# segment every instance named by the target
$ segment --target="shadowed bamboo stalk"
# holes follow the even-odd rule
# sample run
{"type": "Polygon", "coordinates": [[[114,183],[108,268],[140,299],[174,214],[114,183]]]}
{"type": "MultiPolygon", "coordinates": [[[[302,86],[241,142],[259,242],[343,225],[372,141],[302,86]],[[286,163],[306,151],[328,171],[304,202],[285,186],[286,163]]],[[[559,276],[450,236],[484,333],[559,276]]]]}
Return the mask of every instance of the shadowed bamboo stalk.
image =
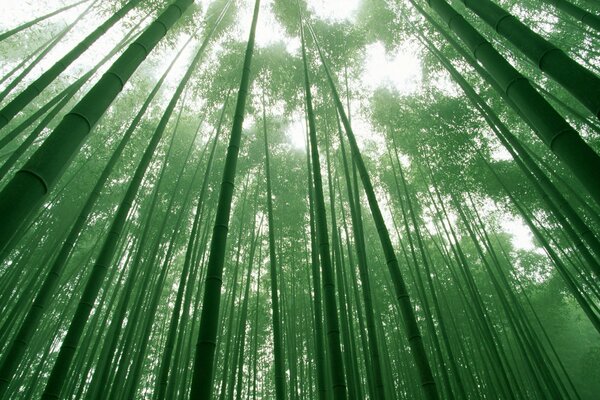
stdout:
{"type": "Polygon", "coordinates": [[[592,231],[534,161],[524,147],[495,113],[474,90],[449,61],[427,38],[422,37],[423,40],[448,71],[480,113],[495,134],[512,156],[515,161],[545,202],[548,208],[557,219],[587,263],[595,275],[600,276],[600,266],[597,260],[584,245],[584,240],[596,255],[600,255],[600,243],[592,231]]]}
{"type": "Polygon", "coordinates": [[[30,27],[38,23],[54,16],[91,0],[81,0],[60,8],[56,10],[22,24],[14,28],[4,32],[0,36],[0,41],[2,41],[17,33],[30,27]]]}
{"type": "Polygon", "coordinates": [[[113,64],[97,83],[63,119],[48,137],[44,143],[8,183],[0,193],[0,215],[3,215],[3,223],[0,228],[0,251],[4,251],[11,238],[21,225],[34,210],[38,209],[40,204],[54,186],[97,122],[106,111],[133,73],[151,51],[191,4],[193,0],[176,0],[143,32],[113,64]]]}
{"type": "Polygon", "coordinates": [[[285,355],[283,345],[280,304],[279,306],[278,270],[276,250],[275,230],[273,212],[271,173],[270,160],[268,144],[267,126],[264,90],[262,96],[262,106],[263,128],[265,160],[266,190],[267,202],[267,212],[269,247],[269,261],[270,283],[273,332],[273,344],[275,383],[275,397],[279,400],[284,400],[286,397],[286,386],[284,374],[285,368],[285,355]]]}
{"type": "Polygon", "coordinates": [[[47,399],[58,398],[74,353],[85,325],[103,281],[107,270],[111,264],[115,253],[115,247],[119,240],[124,225],[133,203],[134,198],[140,187],[143,178],[148,168],[172,114],[187,84],[204,54],[210,35],[210,33],[200,46],[171,98],[130,182],[126,194],[120,204],[106,239],[90,275],[74,317],[63,343],[42,398],[47,399]]]}
{"type": "Polygon", "coordinates": [[[68,87],[55,96],[30,117],[14,129],[7,133],[0,141],[0,148],[5,146],[22,132],[32,123],[52,107],[42,120],[11,155],[0,168],[0,180],[4,178],[17,161],[30,147],[48,125],[60,112],[82,87],[93,75],[103,65],[127,44],[130,36],[137,30],[137,26],[126,35],[118,45],[88,72],[68,87]]]}
{"type": "MultiPolygon", "coordinates": [[[[443,65],[461,87],[505,147],[513,156],[518,165],[528,177],[533,174],[535,181],[531,182],[541,190],[543,200],[555,202],[556,206],[550,204],[549,207],[558,208],[570,222],[577,233],[582,239],[574,238],[574,242],[583,240],[597,256],[600,256],[600,243],[595,234],[577,213],[571,204],[546,175],[533,159],[534,156],[543,166],[546,162],[539,158],[522,144],[500,120],[492,108],[486,104],[449,61],[434,45],[421,34],[417,32],[421,38],[428,42],[428,47],[440,60],[443,65]]],[[[424,16],[467,61],[497,92],[516,112],[520,114],[519,110],[489,73],[479,65],[472,55],[467,52],[449,35],[443,29],[439,24],[420,9],[424,16]]],[[[581,202],[590,211],[588,215],[596,221],[600,221],[598,215],[586,201],[581,202]]],[[[574,192],[580,200],[581,198],[579,193],[574,192]]],[[[550,172],[554,174],[554,169],[549,168],[550,172]]],[[[542,88],[536,85],[538,89],[544,92],[542,88]]],[[[533,129],[536,128],[526,120],[533,129]]],[[[571,189],[571,185],[567,185],[567,189],[571,189]]],[[[590,265],[594,265],[595,261],[591,261],[590,265]]]]}
{"type": "Polygon", "coordinates": [[[66,263],[85,224],[97,200],[104,185],[108,179],[135,129],[144,115],[152,100],[159,90],[185,45],[177,55],[161,77],[135,117],[114,152],[92,190],[70,231],[58,255],[52,265],[47,276],[15,338],[14,343],[5,354],[0,369],[0,399],[14,373],[32,336],[38,325],[43,312],[47,307],[66,263]]]}
{"type": "MultiPolygon", "coordinates": [[[[123,47],[129,43],[131,36],[138,33],[138,28],[146,18],[138,22],[134,28],[130,30],[124,38],[97,64],[90,70],[51,99],[17,126],[3,136],[0,140],[0,148],[4,148],[20,134],[43,115],[61,99],[67,96],[70,98],[97,72],[99,68],[116,54],[121,51],[123,47]]],[[[65,105],[63,105],[55,110],[56,113],[60,112],[65,105]]],[[[45,129],[47,123],[42,125],[45,129]]],[[[32,137],[37,138],[38,134],[32,137]]]]}
{"type": "Polygon", "coordinates": [[[600,32],[600,18],[571,2],[566,0],[542,0],[545,2],[552,5],[558,9],[598,32],[600,32]]]}
{"type": "Polygon", "coordinates": [[[343,166],[347,189],[348,201],[351,217],[351,224],[355,243],[362,293],[362,298],[365,306],[366,326],[370,360],[369,364],[372,371],[369,375],[373,381],[370,385],[372,392],[372,397],[380,399],[385,398],[383,387],[384,385],[380,358],[381,350],[376,336],[375,313],[372,298],[371,280],[369,275],[365,242],[360,201],[360,195],[354,162],[353,164],[353,173],[354,183],[351,182],[350,171],[348,164],[344,142],[342,135],[341,127],[337,126],[340,139],[340,150],[342,154],[343,166]]]}
{"type": "Polygon", "coordinates": [[[195,354],[190,399],[208,400],[212,397],[214,374],[214,361],[221,296],[222,279],[229,221],[234,188],[234,184],[246,104],[250,80],[250,69],[252,61],[257,23],[260,6],[260,0],[256,0],[254,8],[250,32],[244,58],[242,74],[235,110],[233,123],[223,173],[222,183],[218,201],[214,228],[210,246],[210,251],[200,319],[200,325],[195,354]]]}
{"type": "MultiPolygon", "coordinates": [[[[244,377],[243,368],[245,361],[245,339],[247,331],[248,310],[250,299],[250,288],[251,276],[253,269],[255,255],[262,228],[263,219],[262,216],[257,228],[256,225],[256,218],[253,219],[252,236],[250,242],[250,251],[248,257],[248,263],[243,301],[242,309],[240,315],[238,327],[239,345],[237,352],[237,357],[234,357],[234,361],[238,360],[237,375],[237,380],[235,384],[235,396],[236,400],[241,400],[242,382],[244,377]]],[[[257,288],[259,283],[257,279],[257,288]]],[[[236,373],[231,375],[235,377],[236,373]]]]}
{"type": "MultiPolygon", "coordinates": [[[[48,55],[65,37],[91,10],[99,0],[96,0],[91,4],[69,24],[60,31],[56,37],[52,38],[47,46],[43,45],[41,50],[34,60],[21,71],[4,89],[0,94],[0,101],[3,101],[17,85],[21,83],[33,68],[39,65],[46,55],[48,55]]],[[[3,122],[4,119],[0,116],[0,128],[4,127],[9,121],[3,122]]]]}
{"type": "MultiPolygon", "coordinates": [[[[535,128],[535,132],[538,136],[574,174],[599,205],[600,203],[600,185],[597,184],[600,179],[600,157],[565,120],[532,86],[526,78],[522,75],[469,23],[444,0],[428,0],[429,5],[464,43],[475,57],[496,81],[502,90],[520,111],[526,120],[535,128]]],[[[417,10],[425,15],[423,10],[415,1],[410,0],[417,10]]]]}
{"type": "Polygon", "coordinates": [[[154,398],[158,400],[164,399],[167,391],[169,378],[169,372],[171,369],[171,360],[173,353],[178,328],[180,325],[179,320],[179,316],[181,308],[187,309],[183,303],[184,290],[189,291],[187,285],[192,256],[193,240],[196,236],[200,220],[201,210],[204,203],[204,199],[210,172],[212,169],[212,163],[220,134],[221,128],[228,102],[229,93],[225,100],[219,120],[209,155],[203,180],[203,184],[200,192],[198,198],[194,220],[190,237],[186,251],[185,259],[177,295],[174,308],[172,315],[166,342],[156,383],[154,398]]]}
{"type": "Polygon", "coordinates": [[[396,298],[399,303],[405,325],[406,332],[411,348],[411,352],[420,375],[420,380],[424,394],[427,399],[438,399],[439,397],[417,322],[416,318],[404,280],[402,276],[392,243],[367,170],[361,155],[349,121],[323,54],[318,44],[316,36],[311,28],[311,33],[318,51],[323,66],[327,76],[327,80],[338,112],[350,143],[350,148],[364,188],[385,256],[387,265],[394,285],[396,298]]]}
{"type": "Polygon", "coordinates": [[[326,372],[327,364],[323,331],[322,300],[320,269],[319,256],[316,237],[315,211],[313,181],[310,162],[309,134],[307,126],[306,133],[306,156],[307,188],[309,208],[310,255],[311,272],[311,276],[313,288],[313,313],[315,357],[317,381],[317,395],[319,400],[324,400],[328,399],[329,376],[326,372]]]}
{"type": "Polygon", "coordinates": [[[340,334],[335,291],[335,280],[333,272],[329,242],[326,212],[316,131],[316,125],[312,102],[305,42],[303,21],[301,19],[300,26],[302,48],[305,101],[309,128],[309,138],[313,180],[314,186],[316,218],[316,228],[319,250],[322,278],[325,318],[327,329],[327,345],[328,345],[333,394],[335,400],[347,399],[347,391],[345,375],[345,371],[342,354],[340,339],[340,334]]]}
{"type": "MultiPolygon", "coordinates": [[[[225,309],[221,315],[219,325],[226,329],[227,335],[217,344],[217,352],[219,348],[219,344],[225,342],[225,347],[223,353],[223,363],[220,389],[219,400],[231,399],[233,391],[233,378],[228,379],[228,374],[233,377],[233,373],[229,374],[231,361],[236,361],[231,358],[232,346],[235,352],[237,342],[234,333],[233,335],[237,308],[235,304],[238,297],[238,288],[240,284],[238,277],[240,273],[241,256],[245,241],[245,225],[240,223],[235,247],[235,262],[233,268],[233,272],[229,278],[229,285],[226,286],[231,288],[228,294],[228,298],[225,302],[225,309]]],[[[243,196],[239,220],[241,222],[245,221],[248,193],[248,188],[250,180],[246,176],[242,190],[243,196]]],[[[253,200],[254,198],[255,204],[258,193],[258,185],[253,200]]],[[[235,363],[232,368],[235,370],[235,363]]]]}
{"type": "Polygon", "coordinates": [[[566,89],[596,116],[600,118],[600,79],[596,75],[579,64],[571,58],[563,51],[530,29],[511,14],[490,0],[462,0],[463,3],[498,33],[507,39],[535,64],[540,70],[546,73],[566,89]]]}
{"type": "Polygon", "coordinates": [[[68,67],[73,62],[81,55],[98,39],[141,1],[139,0],[131,0],[80,42],[71,50],[51,67],[45,70],[45,72],[0,110],[0,129],[6,125],[10,120],[34,99],[68,67]]]}

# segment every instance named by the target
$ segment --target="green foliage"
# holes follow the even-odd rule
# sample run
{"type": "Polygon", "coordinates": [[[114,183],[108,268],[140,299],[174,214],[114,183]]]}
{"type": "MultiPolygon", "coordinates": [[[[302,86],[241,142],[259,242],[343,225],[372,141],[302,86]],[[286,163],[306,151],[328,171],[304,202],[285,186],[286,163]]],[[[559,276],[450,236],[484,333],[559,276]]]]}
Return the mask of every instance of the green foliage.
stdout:
{"type": "MultiPolygon", "coordinates": [[[[440,398],[595,399],[600,391],[600,288],[597,275],[600,208],[569,167],[600,151],[600,121],[573,94],[571,84],[539,70],[521,51],[530,29],[559,48],[597,79],[600,69],[599,32],[550,0],[422,1],[371,0],[336,2],[274,0],[261,4],[251,63],[243,70],[254,1],[217,0],[192,4],[149,53],[135,44],[136,55],[119,65],[132,74],[120,91],[118,68],[110,92],[92,90],[123,50],[99,64],[130,32],[129,44],[173,1],[142,1],[46,83],[0,128],[0,165],[19,153],[0,181],[0,231],[13,228],[0,253],[0,399],[39,399],[53,370],[64,374],[60,398],[198,398],[197,384],[214,399],[276,399],[276,376],[284,383],[286,400],[345,398],[342,383],[354,398],[422,399],[428,361],[440,398]],[[165,128],[152,153],[142,157],[198,46],[225,11],[165,128]],[[107,276],[97,282],[97,295],[82,303],[89,317],[75,320],[81,335],[68,364],[56,361],[94,267],[107,276]],[[573,152],[566,164],[536,134],[561,126],[578,132],[591,153],[573,152]],[[63,247],[65,260],[29,339],[19,342],[18,333],[63,247]],[[31,159],[42,148],[51,171],[46,194],[26,194],[12,177],[47,173],[31,167],[31,159]],[[170,62],[188,39],[189,43],[127,141],[120,156],[109,163],[129,125],[170,62]],[[498,5],[523,22],[518,35],[488,26],[479,7],[498,5]],[[274,241],[269,243],[263,126],[263,99],[268,133],[274,241]],[[29,119],[55,96],[72,88],[72,95],[27,143],[27,139],[44,117],[29,119]],[[456,19],[448,29],[449,6],[498,51],[494,63],[488,45],[477,47],[456,19]],[[523,96],[503,78],[509,67],[526,77],[540,96],[523,96]],[[87,132],[75,140],[61,121],[72,110],[84,116],[79,127],[87,132]],[[82,224],[75,224],[107,164],[107,177],[82,224]],[[214,364],[193,357],[199,336],[213,349],[214,364]],[[218,204],[225,164],[233,185],[229,204],[218,204]],[[411,322],[406,310],[413,312],[414,332],[421,332],[423,355],[404,330],[411,322]],[[146,163],[137,191],[122,202],[137,170],[146,163]],[[24,344],[22,354],[11,368],[7,355],[13,343],[24,344]],[[111,243],[115,257],[97,263],[106,241],[111,243]],[[341,114],[345,114],[358,146],[351,148],[341,114]],[[305,21],[306,66],[301,52],[300,17],[305,21]],[[278,365],[274,367],[274,326],[279,330],[278,365]],[[322,62],[327,62],[340,102],[333,94],[322,62]],[[307,153],[309,122],[314,124],[313,149],[307,153]],[[404,279],[406,294],[397,294],[398,275],[404,279]],[[98,64],[98,70],[81,82],[75,82],[98,64]],[[111,229],[119,208],[122,226],[111,229]],[[305,99],[309,88],[312,99],[310,116],[305,99]],[[210,314],[209,335],[201,315],[210,314]],[[31,213],[15,217],[27,203],[31,213]],[[211,241],[220,247],[211,260],[211,241]],[[273,321],[274,298],[280,313],[273,321]],[[235,109],[239,95],[248,100],[235,109]],[[249,78],[239,91],[242,74],[249,78]],[[228,155],[239,146],[235,161],[228,155]],[[210,302],[203,294],[212,287],[210,302]],[[514,138],[502,136],[505,127],[514,138]]],[[[3,109],[97,26],[129,3],[124,0],[99,1],[39,62],[34,57],[91,3],[81,4],[0,40],[0,90],[15,85],[0,105],[3,109]]],[[[73,2],[37,1],[1,4],[0,34],[73,2]]],[[[567,0],[582,10],[597,12],[594,2],[567,0]]],[[[575,91],[599,99],[584,84],[575,91]]]]}

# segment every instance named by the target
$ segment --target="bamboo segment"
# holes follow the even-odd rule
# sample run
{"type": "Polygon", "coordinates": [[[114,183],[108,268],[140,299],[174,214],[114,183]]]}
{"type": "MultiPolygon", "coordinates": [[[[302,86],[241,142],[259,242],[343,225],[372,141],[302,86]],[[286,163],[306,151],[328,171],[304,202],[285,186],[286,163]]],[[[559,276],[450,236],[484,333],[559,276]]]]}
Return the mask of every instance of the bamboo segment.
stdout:
{"type": "Polygon", "coordinates": [[[214,377],[214,363],[219,310],[220,306],[222,278],[228,228],[237,162],[241,140],[242,126],[244,118],[246,101],[248,93],[252,60],[257,22],[260,6],[260,0],[256,0],[253,13],[252,22],[244,58],[243,69],[235,110],[234,117],[224,169],[213,234],[211,241],[209,258],[201,312],[200,327],[196,346],[192,385],[190,399],[210,399],[212,394],[212,384],[214,377]]]}
{"type": "MultiPolygon", "coordinates": [[[[536,133],[539,137],[571,170],[592,196],[596,202],[600,205],[600,187],[597,183],[600,179],[600,157],[562,117],[551,106],[531,85],[522,75],[503,58],[483,36],[444,0],[429,0],[429,5],[458,36],[465,44],[476,58],[496,81],[507,96],[518,108],[529,122],[536,128],[536,133]]],[[[600,93],[600,90],[592,93],[600,93]]]]}
{"type": "Polygon", "coordinates": [[[32,83],[10,102],[0,110],[0,129],[3,127],[49,85],[73,62],[80,56],[96,41],[131,10],[141,1],[139,0],[131,0],[104,22],[51,67],[32,83]]]}
{"type": "Polygon", "coordinates": [[[0,214],[6,216],[0,229],[0,251],[4,250],[11,238],[28,215],[36,209],[56,183],[69,163],[93,128],[134,72],[160,40],[182,15],[193,0],[178,0],[173,3],[137,38],[75,107],[67,114],[42,145],[23,167],[4,188],[0,194],[0,214]]]}

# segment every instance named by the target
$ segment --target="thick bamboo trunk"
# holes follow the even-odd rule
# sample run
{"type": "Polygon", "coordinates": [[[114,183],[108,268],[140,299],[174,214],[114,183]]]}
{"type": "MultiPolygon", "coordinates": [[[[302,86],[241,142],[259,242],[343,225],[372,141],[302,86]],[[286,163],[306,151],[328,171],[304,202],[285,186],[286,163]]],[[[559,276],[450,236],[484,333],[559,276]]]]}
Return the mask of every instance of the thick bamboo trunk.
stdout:
{"type": "Polygon", "coordinates": [[[10,120],[34,99],[64,71],[73,62],[81,55],[98,39],[115,24],[119,21],[132,9],[141,1],[139,0],[131,0],[80,42],[71,50],[51,67],[46,70],[42,75],[29,85],[4,107],[0,111],[0,129],[6,125],[10,120]]]}
{"type": "MultiPolygon", "coordinates": [[[[523,115],[525,119],[535,127],[535,132],[538,136],[574,174],[593,197],[596,202],[600,204],[600,187],[597,183],[600,179],[600,157],[563,118],[531,85],[528,80],[524,77],[502,57],[484,37],[444,0],[429,0],[429,5],[464,43],[482,65],[490,74],[523,115]]],[[[420,12],[424,11],[412,0],[410,1],[420,12]]]]}
{"type": "Polygon", "coordinates": [[[221,296],[221,288],[228,229],[233,192],[244,117],[250,79],[250,70],[254,46],[256,29],[260,5],[260,0],[256,0],[254,8],[250,32],[244,58],[243,69],[237,100],[232,128],[226,157],[218,203],[213,234],[211,241],[206,280],[204,291],[200,321],[200,328],[197,340],[190,399],[210,400],[213,389],[214,361],[221,296]]]}
{"type": "Polygon", "coordinates": [[[0,214],[5,216],[0,231],[0,251],[3,251],[12,237],[29,214],[36,210],[46,196],[54,186],[97,122],[106,111],[114,99],[121,91],[124,85],[133,73],[159,41],[181,16],[193,0],[176,0],[136,39],[95,85],[53,131],[44,143],[0,193],[0,214]]]}

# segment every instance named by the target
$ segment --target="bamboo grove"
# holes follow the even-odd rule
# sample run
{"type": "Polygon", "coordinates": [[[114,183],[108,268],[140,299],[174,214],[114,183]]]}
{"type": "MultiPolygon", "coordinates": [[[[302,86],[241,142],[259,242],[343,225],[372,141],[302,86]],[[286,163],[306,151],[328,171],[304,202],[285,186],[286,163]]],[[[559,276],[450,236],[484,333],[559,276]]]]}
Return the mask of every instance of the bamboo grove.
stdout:
{"type": "Polygon", "coordinates": [[[47,0],[0,4],[0,165],[0,399],[199,399],[203,400],[476,399],[597,399],[600,388],[600,6],[596,0],[312,0],[47,0]]]}

